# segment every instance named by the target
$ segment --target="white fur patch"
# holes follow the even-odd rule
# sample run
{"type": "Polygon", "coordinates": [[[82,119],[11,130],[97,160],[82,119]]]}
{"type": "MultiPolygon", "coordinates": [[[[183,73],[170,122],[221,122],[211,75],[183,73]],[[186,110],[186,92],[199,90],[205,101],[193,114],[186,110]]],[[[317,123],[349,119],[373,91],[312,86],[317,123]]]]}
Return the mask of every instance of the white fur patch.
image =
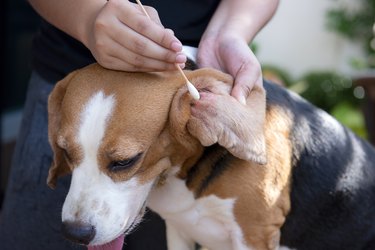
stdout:
{"type": "Polygon", "coordinates": [[[69,191],[63,206],[62,217],[62,221],[79,221],[94,226],[96,230],[96,235],[90,245],[98,245],[109,242],[129,228],[138,217],[140,211],[153,184],[149,183],[141,186],[135,178],[125,182],[114,182],[106,175],[100,171],[97,159],[98,151],[103,137],[105,133],[107,121],[111,115],[115,103],[114,96],[105,96],[103,92],[98,92],[88,101],[81,115],[81,122],[78,133],[78,142],[83,150],[83,159],[79,166],[75,167],[72,173],[72,178],[69,191]]]}
{"type": "Polygon", "coordinates": [[[233,208],[236,199],[222,199],[212,195],[203,198],[195,199],[192,192],[187,189],[184,181],[174,176],[177,168],[175,168],[169,175],[164,185],[160,187],[153,189],[148,200],[148,206],[164,218],[169,227],[167,231],[168,245],[169,249],[188,249],[192,242],[197,242],[203,246],[212,249],[219,250],[236,249],[240,250],[251,249],[244,244],[242,232],[235,220],[233,208]]]}
{"type": "Polygon", "coordinates": [[[280,250],[296,250],[298,249],[290,248],[285,246],[281,246],[277,249],[280,250]]]}
{"type": "Polygon", "coordinates": [[[182,51],[188,58],[195,62],[196,62],[197,56],[197,49],[196,47],[188,46],[184,45],[182,51]]]}

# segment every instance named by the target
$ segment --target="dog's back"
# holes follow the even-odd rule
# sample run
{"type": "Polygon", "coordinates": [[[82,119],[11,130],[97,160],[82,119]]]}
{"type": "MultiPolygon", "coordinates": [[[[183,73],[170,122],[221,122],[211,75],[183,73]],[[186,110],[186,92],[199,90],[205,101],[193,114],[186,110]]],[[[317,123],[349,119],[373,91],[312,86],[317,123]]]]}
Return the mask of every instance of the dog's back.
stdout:
{"type": "Polygon", "coordinates": [[[292,162],[293,168],[291,184],[291,209],[281,230],[281,244],[298,249],[375,249],[375,150],[370,144],[359,138],[323,111],[315,107],[301,98],[275,85],[264,83],[267,91],[267,106],[278,105],[291,112],[293,124],[291,135],[293,157],[292,162]]]}

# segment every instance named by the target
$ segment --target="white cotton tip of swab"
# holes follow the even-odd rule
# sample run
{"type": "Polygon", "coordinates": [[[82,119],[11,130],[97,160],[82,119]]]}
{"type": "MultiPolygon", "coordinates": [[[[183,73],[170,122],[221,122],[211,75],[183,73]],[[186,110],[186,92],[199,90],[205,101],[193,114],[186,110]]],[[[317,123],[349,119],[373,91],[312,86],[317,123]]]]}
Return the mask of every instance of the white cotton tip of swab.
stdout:
{"type": "Polygon", "coordinates": [[[188,79],[181,68],[177,65],[179,64],[175,64],[176,66],[176,67],[183,77],[184,78],[189,92],[193,98],[193,99],[198,100],[200,99],[200,95],[198,91],[195,87],[188,79]]]}
{"type": "Polygon", "coordinates": [[[193,98],[193,99],[198,100],[200,99],[200,95],[198,91],[193,84],[189,81],[186,82],[188,89],[189,93],[190,93],[193,98]]]}

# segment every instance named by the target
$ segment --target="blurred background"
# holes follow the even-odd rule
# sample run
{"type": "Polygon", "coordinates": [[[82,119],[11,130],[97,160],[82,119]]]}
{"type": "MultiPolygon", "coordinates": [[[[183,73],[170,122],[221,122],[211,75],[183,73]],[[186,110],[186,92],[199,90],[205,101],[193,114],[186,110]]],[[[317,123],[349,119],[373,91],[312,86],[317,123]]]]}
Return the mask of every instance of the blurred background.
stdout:
{"type": "Polygon", "coordinates": [[[252,45],[258,58],[263,66],[264,77],[280,83],[296,92],[323,109],[330,113],[360,136],[375,143],[375,9],[375,0],[291,0],[285,1],[281,0],[279,8],[273,19],[259,34],[252,45]]]}
{"type": "MultiPolygon", "coordinates": [[[[360,136],[375,144],[375,26],[375,0],[281,0],[277,13],[271,21],[260,33],[251,45],[262,65],[264,77],[283,85],[300,94],[315,104],[333,115],[340,121],[352,129],[360,136]]],[[[0,45],[1,51],[1,140],[0,203],[6,186],[12,154],[20,124],[28,79],[30,75],[30,50],[32,38],[38,26],[39,19],[25,0],[4,0],[0,2],[1,34],[0,45]]]]}

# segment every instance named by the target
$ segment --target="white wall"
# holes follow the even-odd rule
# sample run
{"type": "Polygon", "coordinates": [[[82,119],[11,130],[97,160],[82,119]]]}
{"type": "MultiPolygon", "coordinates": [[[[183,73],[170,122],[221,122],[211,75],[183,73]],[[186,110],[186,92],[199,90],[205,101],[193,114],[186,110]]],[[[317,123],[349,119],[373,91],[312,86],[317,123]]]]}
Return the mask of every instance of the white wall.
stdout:
{"type": "Polygon", "coordinates": [[[361,51],[358,46],[350,43],[333,32],[327,30],[326,25],[326,11],[332,7],[337,6],[340,1],[326,0],[280,0],[280,4],[275,16],[258,35],[255,40],[259,48],[257,54],[259,61],[263,64],[271,64],[282,68],[286,70],[294,77],[298,77],[307,72],[314,70],[337,70],[342,72],[351,74],[352,70],[349,65],[349,59],[352,57],[357,57],[361,55],[361,51]]]}

